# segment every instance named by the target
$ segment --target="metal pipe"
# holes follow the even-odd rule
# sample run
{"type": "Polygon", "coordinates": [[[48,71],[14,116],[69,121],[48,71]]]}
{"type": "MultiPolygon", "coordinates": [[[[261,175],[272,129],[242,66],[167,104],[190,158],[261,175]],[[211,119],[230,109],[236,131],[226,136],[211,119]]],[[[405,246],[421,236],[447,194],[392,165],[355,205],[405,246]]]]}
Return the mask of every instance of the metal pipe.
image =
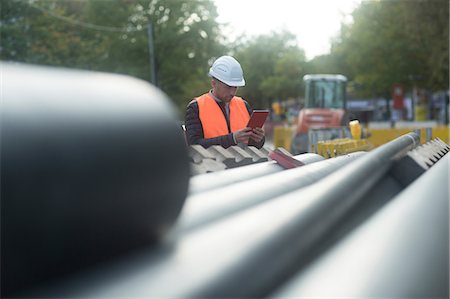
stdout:
{"type": "Polygon", "coordinates": [[[95,273],[59,284],[57,288],[49,288],[33,294],[71,297],[74,293],[81,297],[117,297],[128,296],[184,298],[246,297],[260,297],[265,296],[278,287],[291,272],[293,266],[313,252],[328,231],[339,223],[345,217],[352,217],[351,210],[388,170],[392,161],[399,158],[418,144],[418,135],[411,133],[400,137],[370,152],[316,183],[301,189],[267,201],[256,206],[182,235],[178,235],[165,246],[158,247],[151,251],[144,251],[129,258],[128,262],[123,260],[118,264],[98,269],[95,273]]]}
{"type": "Polygon", "coordinates": [[[150,19],[147,25],[147,35],[148,43],[149,61],[150,75],[152,84],[153,84],[158,87],[157,73],[156,68],[157,70],[156,63],[155,53],[154,46],[154,34],[153,25],[151,20],[150,19]]]}
{"type": "MultiPolygon", "coordinates": [[[[261,203],[265,201],[306,186],[318,181],[334,171],[361,156],[367,152],[357,152],[351,154],[310,164],[300,167],[270,174],[252,179],[237,182],[233,184],[198,193],[192,194],[188,197],[178,220],[177,231],[181,233],[208,223],[225,217],[231,214],[261,203]]],[[[264,169],[269,170],[274,170],[276,165],[272,164],[266,164],[264,169]]],[[[237,171],[233,171],[239,175],[241,174],[237,171]]],[[[231,176],[233,179],[237,176],[231,176]]]]}
{"type": "Polygon", "coordinates": [[[280,280],[288,273],[291,266],[312,252],[329,230],[339,223],[358,202],[364,199],[364,195],[389,169],[393,161],[402,157],[419,144],[417,133],[408,133],[378,148],[320,181],[312,185],[271,200],[259,205],[255,208],[225,219],[213,227],[209,227],[182,238],[189,252],[200,240],[215,240],[210,246],[204,245],[195,253],[201,255],[217,251],[222,252],[211,257],[215,264],[213,277],[208,276],[208,283],[197,287],[189,296],[196,297],[256,297],[263,296],[278,285],[280,280]],[[237,284],[243,286],[237,290],[232,288],[237,284]],[[227,252],[226,256],[222,257],[223,252],[227,252]]]}
{"type": "MultiPolygon", "coordinates": [[[[191,177],[189,184],[189,193],[190,195],[214,189],[255,178],[282,171],[285,169],[272,160],[268,162],[265,162],[241,167],[233,169],[228,169],[225,171],[221,171],[199,175],[191,177]]],[[[325,158],[317,154],[310,153],[294,156],[294,158],[306,164],[310,164],[315,162],[324,160],[325,158]]]]}
{"type": "Polygon", "coordinates": [[[339,242],[308,266],[307,270],[297,274],[272,295],[273,298],[403,298],[449,298],[449,229],[448,225],[449,209],[449,191],[448,187],[449,177],[449,155],[446,156],[394,198],[376,214],[339,242]]]}
{"type": "Polygon", "coordinates": [[[426,143],[427,142],[429,142],[432,138],[432,128],[430,127],[429,127],[425,128],[426,143]]]}

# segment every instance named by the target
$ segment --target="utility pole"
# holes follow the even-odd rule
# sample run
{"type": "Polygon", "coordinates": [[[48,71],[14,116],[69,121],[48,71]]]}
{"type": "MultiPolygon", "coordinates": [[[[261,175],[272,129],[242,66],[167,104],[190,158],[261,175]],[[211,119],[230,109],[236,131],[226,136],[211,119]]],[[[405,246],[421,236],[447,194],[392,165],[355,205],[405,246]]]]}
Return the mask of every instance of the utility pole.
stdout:
{"type": "Polygon", "coordinates": [[[153,28],[152,23],[148,23],[147,27],[148,39],[149,60],[151,73],[151,82],[156,86],[158,86],[157,79],[156,68],[156,64],[154,48],[154,43],[153,28]]]}

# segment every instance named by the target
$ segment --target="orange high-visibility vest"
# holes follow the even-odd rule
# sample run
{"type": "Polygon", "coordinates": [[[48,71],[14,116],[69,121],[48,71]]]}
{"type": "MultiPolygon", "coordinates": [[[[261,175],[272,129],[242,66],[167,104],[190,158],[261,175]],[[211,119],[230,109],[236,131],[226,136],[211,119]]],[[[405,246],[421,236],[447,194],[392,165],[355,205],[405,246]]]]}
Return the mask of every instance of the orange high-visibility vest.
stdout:
{"type": "Polygon", "coordinates": [[[203,128],[204,138],[211,138],[231,133],[243,128],[246,127],[250,117],[247,108],[243,99],[237,96],[233,97],[229,104],[230,124],[231,132],[229,132],[225,116],[218,104],[210,94],[207,93],[197,98],[197,101],[199,109],[199,117],[203,128]]]}

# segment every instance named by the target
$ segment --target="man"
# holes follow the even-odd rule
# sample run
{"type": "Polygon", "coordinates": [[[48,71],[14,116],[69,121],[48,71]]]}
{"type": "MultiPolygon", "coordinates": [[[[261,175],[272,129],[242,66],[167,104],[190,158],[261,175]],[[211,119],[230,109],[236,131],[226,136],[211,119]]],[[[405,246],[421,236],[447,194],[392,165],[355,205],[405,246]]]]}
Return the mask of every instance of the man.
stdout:
{"type": "Polygon", "coordinates": [[[253,128],[246,127],[251,114],[252,110],[248,103],[241,98],[236,96],[237,89],[241,86],[245,86],[245,82],[242,69],[238,61],[230,56],[222,56],[215,61],[209,71],[212,89],[207,93],[192,100],[187,106],[185,122],[187,141],[189,145],[195,144],[199,144],[206,148],[215,145],[220,145],[227,148],[233,145],[242,144],[248,144],[261,148],[265,141],[263,128],[253,128]]]}

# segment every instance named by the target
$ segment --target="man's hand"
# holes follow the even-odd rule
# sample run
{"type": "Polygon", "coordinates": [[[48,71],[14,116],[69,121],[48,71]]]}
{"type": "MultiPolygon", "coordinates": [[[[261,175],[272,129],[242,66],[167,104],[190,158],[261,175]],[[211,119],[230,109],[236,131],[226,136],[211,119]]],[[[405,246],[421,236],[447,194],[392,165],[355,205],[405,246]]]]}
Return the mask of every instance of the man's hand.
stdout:
{"type": "Polygon", "coordinates": [[[254,135],[252,128],[247,127],[242,129],[241,129],[233,133],[236,143],[243,143],[247,144],[250,137],[254,135]]]}
{"type": "Polygon", "coordinates": [[[259,127],[252,129],[252,133],[249,137],[257,143],[258,143],[264,138],[265,134],[264,130],[261,128],[257,128],[259,127]]]}

